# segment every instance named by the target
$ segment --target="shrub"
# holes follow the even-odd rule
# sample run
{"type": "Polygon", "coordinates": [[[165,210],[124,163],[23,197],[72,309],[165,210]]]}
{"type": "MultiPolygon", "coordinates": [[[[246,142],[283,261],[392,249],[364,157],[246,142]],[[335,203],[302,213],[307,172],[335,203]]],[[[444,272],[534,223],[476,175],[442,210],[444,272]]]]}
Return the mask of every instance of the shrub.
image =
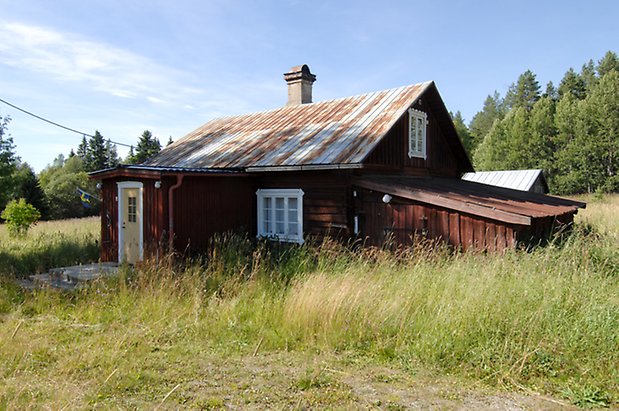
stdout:
{"type": "Polygon", "coordinates": [[[18,236],[22,236],[26,234],[28,230],[41,216],[40,212],[33,206],[25,201],[25,199],[21,198],[22,199],[10,201],[0,215],[5,221],[10,235],[14,237],[18,236]]]}

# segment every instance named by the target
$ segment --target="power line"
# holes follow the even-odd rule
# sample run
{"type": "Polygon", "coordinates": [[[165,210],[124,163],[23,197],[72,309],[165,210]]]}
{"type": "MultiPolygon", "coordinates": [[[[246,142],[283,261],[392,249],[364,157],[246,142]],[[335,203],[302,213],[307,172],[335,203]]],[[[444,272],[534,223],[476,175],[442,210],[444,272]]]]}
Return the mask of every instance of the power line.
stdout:
{"type": "MultiPolygon", "coordinates": [[[[11,107],[31,116],[48,123],[53,125],[75,133],[79,134],[83,136],[94,137],[94,136],[57,123],[40,116],[21,108],[2,99],[0,99],[0,103],[1,102],[11,107]]],[[[122,146],[129,147],[134,147],[131,145],[114,141],[106,139],[111,143],[122,146]]]]}

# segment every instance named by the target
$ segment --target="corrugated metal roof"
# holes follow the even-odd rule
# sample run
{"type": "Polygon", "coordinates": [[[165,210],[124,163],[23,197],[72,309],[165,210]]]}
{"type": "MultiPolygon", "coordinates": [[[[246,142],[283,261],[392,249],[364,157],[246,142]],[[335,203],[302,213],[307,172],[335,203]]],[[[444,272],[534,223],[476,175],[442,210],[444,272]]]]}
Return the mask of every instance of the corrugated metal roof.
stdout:
{"type": "Polygon", "coordinates": [[[462,177],[463,180],[501,187],[524,191],[529,191],[535,182],[542,173],[542,170],[538,169],[533,169],[529,170],[516,170],[494,171],[471,172],[465,173],[462,177]]]}
{"type": "Polygon", "coordinates": [[[164,149],[159,154],[145,162],[144,166],[184,168],[250,168],[250,172],[262,168],[280,167],[291,168],[313,166],[331,166],[339,168],[360,164],[401,116],[433,82],[419,84],[344,98],[308,104],[287,106],[273,110],[212,120],[164,149]]]}
{"type": "Polygon", "coordinates": [[[539,218],[557,216],[569,213],[576,213],[578,208],[584,208],[587,204],[577,201],[535,193],[519,191],[472,182],[446,178],[427,178],[396,176],[363,176],[354,180],[353,184],[361,187],[383,192],[422,202],[515,224],[530,225],[532,218],[539,218]]]}

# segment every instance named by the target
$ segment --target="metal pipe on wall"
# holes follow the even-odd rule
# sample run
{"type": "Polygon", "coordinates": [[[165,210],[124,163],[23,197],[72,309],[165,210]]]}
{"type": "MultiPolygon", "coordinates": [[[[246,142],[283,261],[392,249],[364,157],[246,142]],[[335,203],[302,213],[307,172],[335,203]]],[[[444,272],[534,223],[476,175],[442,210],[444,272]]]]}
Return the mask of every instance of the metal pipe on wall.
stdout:
{"type": "Polygon", "coordinates": [[[169,247],[171,251],[173,247],[174,231],[174,191],[181,186],[184,178],[185,174],[177,174],[176,177],[177,180],[175,184],[169,188],[168,194],[169,226],[169,247]]]}

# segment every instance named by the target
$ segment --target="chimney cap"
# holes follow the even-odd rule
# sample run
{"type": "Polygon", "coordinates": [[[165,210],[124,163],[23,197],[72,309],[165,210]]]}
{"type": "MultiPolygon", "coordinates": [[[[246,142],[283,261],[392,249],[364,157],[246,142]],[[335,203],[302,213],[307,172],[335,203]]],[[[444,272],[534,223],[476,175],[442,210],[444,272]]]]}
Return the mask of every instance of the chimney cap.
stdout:
{"type": "Polygon", "coordinates": [[[294,66],[286,73],[284,73],[284,77],[286,81],[303,80],[308,80],[312,82],[316,81],[316,76],[310,72],[310,70],[307,64],[302,65],[294,66]]]}

